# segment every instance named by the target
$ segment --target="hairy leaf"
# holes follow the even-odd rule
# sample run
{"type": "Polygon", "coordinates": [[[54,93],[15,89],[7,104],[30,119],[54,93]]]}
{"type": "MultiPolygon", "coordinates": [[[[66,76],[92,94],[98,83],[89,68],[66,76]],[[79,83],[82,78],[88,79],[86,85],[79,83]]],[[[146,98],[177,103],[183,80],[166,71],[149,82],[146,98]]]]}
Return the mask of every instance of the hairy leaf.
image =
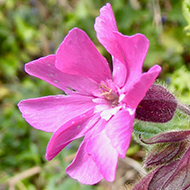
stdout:
{"type": "MultiPolygon", "coordinates": [[[[143,122],[137,119],[134,125],[133,133],[136,141],[140,143],[142,143],[143,142],[139,140],[139,135],[142,136],[143,139],[148,139],[152,137],[153,139],[149,140],[149,142],[146,141],[148,140],[142,140],[147,144],[154,144],[155,139],[155,136],[164,132],[170,131],[171,133],[171,134],[167,134],[169,135],[165,137],[165,140],[163,139],[164,137],[163,135],[158,136],[156,138],[160,137],[163,142],[167,142],[168,140],[168,136],[171,138],[170,141],[173,138],[175,143],[175,138],[179,135],[179,140],[181,137],[181,140],[189,138],[189,131],[188,133],[189,127],[189,120],[187,120],[187,118],[185,114],[181,114],[183,113],[177,111],[177,112],[171,121],[170,121],[166,123],[161,123],[143,122]],[[177,133],[180,131],[181,134],[175,134],[175,131],[179,131],[177,133]],[[171,136],[173,133],[174,137],[171,137],[171,136]]],[[[157,139],[155,140],[158,141],[157,139]]]]}

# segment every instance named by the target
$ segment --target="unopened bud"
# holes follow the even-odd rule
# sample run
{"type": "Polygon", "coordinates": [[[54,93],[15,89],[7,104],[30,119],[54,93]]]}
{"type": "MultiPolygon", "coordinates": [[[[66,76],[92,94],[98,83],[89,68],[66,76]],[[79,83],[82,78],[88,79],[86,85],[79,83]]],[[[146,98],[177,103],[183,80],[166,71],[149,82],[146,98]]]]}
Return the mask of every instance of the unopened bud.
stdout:
{"type": "Polygon", "coordinates": [[[177,106],[177,101],[174,95],[172,94],[166,89],[163,86],[159,85],[152,85],[148,91],[147,91],[146,95],[137,107],[136,112],[135,118],[144,121],[160,123],[164,123],[170,121],[173,117],[175,113],[177,106]]]}

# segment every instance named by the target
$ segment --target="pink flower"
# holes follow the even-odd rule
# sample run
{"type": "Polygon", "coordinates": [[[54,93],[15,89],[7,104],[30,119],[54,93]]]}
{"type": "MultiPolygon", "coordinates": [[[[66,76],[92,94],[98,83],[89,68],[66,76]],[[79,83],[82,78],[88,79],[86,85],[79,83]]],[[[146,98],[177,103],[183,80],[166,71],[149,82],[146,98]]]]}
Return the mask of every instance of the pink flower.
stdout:
{"type": "Polygon", "coordinates": [[[148,72],[142,74],[142,67],[149,45],[147,38],[143,34],[138,34],[131,36],[125,36],[118,32],[113,12],[110,3],[100,9],[100,16],[96,18],[95,25],[95,29],[97,33],[97,37],[100,42],[112,56],[113,60],[113,73],[110,72],[109,66],[105,58],[101,56],[85,32],[77,28],[71,30],[59,47],[55,55],[50,55],[28,63],[25,67],[26,72],[31,75],[46,81],[67,93],[67,95],[48,96],[40,98],[25,100],[21,101],[18,105],[26,121],[35,128],[41,130],[54,133],[48,144],[46,154],[46,159],[51,160],[67,145],[72,141],[85,136],[72,163],[67,167],[66,171],[68,175],[82,183],[87,184],[93,184],[97,183],[104,178],[110,182],[114,181],[118,157],[124,158],[130,143],[136,109],[139,103],[143,98],[149,88],[153,83],[162,69],[157,65],[153,66],[148,72]]]}

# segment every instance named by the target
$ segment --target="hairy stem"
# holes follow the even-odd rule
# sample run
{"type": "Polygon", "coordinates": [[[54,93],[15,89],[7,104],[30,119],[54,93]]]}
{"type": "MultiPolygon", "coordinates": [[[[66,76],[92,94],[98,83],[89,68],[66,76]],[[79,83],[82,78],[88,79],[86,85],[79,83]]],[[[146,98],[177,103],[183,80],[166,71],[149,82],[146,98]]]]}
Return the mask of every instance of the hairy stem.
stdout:
{"type": "Polygon", "coordinates": [[[178,103],[178,109],[184,113],[188,115],[190,115],[190,105],[178,103]]]}

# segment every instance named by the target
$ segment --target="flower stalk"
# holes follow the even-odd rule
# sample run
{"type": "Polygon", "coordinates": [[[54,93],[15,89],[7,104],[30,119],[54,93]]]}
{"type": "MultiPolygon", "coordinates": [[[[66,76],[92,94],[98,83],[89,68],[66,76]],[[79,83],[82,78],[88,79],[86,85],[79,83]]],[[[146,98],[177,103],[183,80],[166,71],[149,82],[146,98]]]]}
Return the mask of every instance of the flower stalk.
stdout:
{"type": "Polygon", "coordinates": [[[177,108],[185,114],[186,114],[190,116],[190,105],[184,104],[178,102],[177,108]]]}

